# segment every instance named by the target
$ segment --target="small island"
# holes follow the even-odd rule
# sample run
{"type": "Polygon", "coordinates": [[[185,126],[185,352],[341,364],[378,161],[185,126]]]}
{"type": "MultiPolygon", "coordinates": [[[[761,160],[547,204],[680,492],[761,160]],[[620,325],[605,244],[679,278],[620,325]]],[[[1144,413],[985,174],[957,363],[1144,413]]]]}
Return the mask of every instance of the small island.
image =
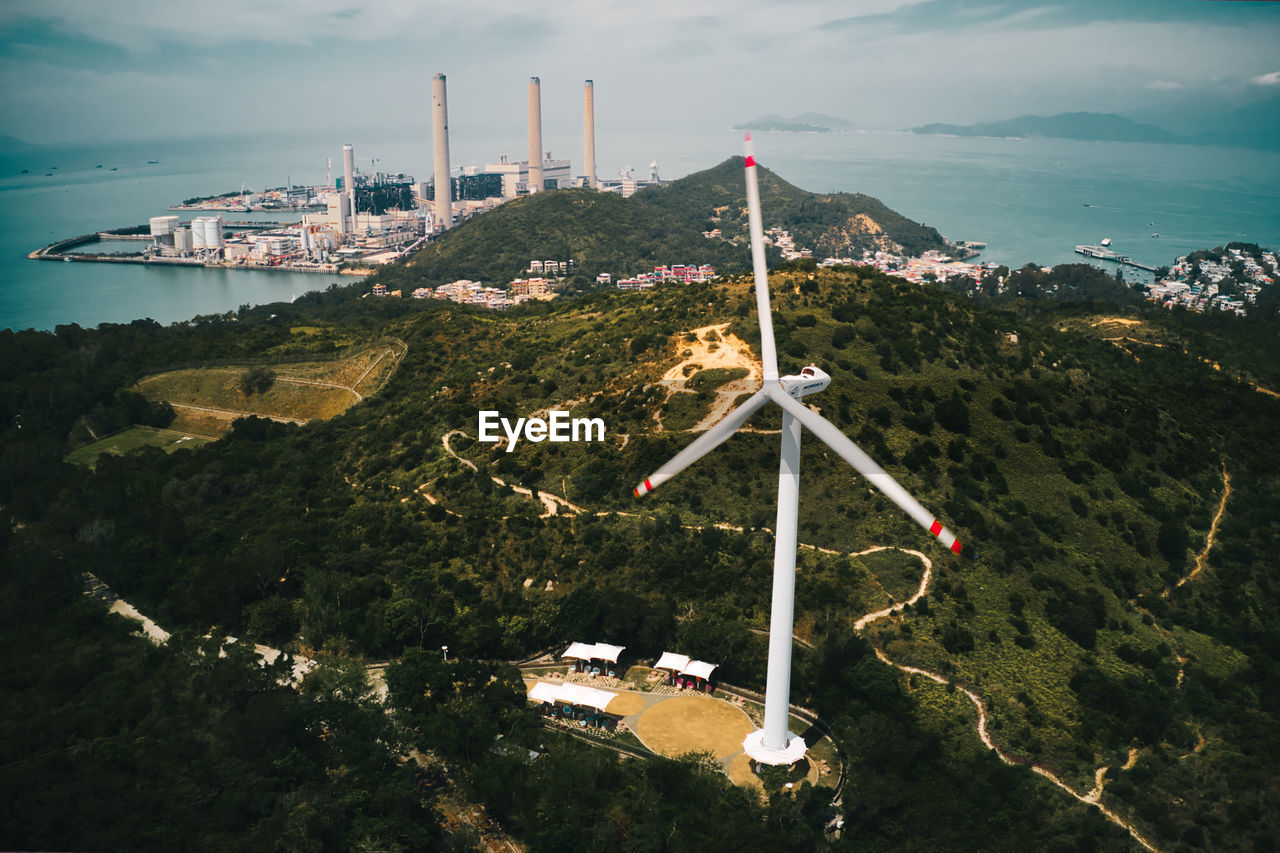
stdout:
{"type": "Polygon", "coordinates": [[[744,131],[798,133],[827,133],[835,131],[844,131],[852,129],[853,125],[843,119],[821,113],[802,113],[790,119],[771,114],[735,126],[733,130],[744,131]]]}

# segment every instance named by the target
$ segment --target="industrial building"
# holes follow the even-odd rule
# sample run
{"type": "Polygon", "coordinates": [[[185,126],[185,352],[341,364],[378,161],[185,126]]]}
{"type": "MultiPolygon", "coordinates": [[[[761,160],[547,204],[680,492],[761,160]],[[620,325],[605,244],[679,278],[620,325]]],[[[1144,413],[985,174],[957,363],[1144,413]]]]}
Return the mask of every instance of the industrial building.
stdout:
{"type": "MultiPolygon", "coordinates": [[[[484,173],[501,175],[503,199],[511,199],[531,193],[529,161],[510,162],[504,154],[497,163],[488,163],[484,165],[484,173]]],[[[573,184],[571,162],[567,160],[552,159],[548,156],[543,159],[538,173],[541,177],[543,189],[570,188],[573,184]]]]}

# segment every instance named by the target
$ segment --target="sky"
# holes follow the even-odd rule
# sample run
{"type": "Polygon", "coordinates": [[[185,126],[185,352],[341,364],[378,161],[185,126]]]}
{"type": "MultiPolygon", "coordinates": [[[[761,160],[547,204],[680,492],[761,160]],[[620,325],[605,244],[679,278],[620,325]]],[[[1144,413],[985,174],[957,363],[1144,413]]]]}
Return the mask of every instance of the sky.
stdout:
{"type": "Polygon", "coordinates": [[[7,0],[0,4],[0,133],[38,144],[243,133],[384,128],[415,134],[430,134],[430,77],[437,71],[448,75],[450,124],[462,156],[489,157],[497,145],[519,154],[524,137],[528,76],[542,79],[544,125],[581,130],[582,80],[594,79],[599,129],[724,129],[764,114],[828,113],[867,129],[900,129],[935,121],[963,123],[1078,110],[1159,115],[1280,94],[1280,3],[1243,0],[1075,0],[1055,3],[948,0],[736,0],[732,2],[579,0],[415,2],[408,0],[7,0]]]}

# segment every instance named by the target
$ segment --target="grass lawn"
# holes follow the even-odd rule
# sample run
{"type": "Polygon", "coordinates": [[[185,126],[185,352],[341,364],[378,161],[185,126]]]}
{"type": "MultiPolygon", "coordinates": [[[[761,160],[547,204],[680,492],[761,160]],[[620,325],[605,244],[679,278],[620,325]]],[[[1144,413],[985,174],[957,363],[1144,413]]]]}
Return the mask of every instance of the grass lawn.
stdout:
{"type": "Polygon", "coordinates": [[[405,350],[394,342],[365,347],[340,360],[273,364],[263,364],[275,373],[275,382],[266,391],[244,394],[240,380],[248,366],[177,370],[145,377],[137,385],[137,390],[149,399],[166,401],[177,406],[192,406],[221,410],[217,412],[177,409],[182,416],[192,420],[180,422],[180,427],[214,435],[221,434],[240,413],[300,420],[325,419],[339,415],[365,395],[375,393],[396,369],[405,350]]]}
{"type": "Polygon", "coordinates": [[[731,704],[705,696],[674,696],[651,707],[642,713],[636,727],[636,734],[648,748],[660,754],[675,757],[691,751],[707,751],[718,757],[724,757],[740,749],[744,738],[754,727],[745,713],[731,704]]]}
{"type": "Polygon", "coordinates": [[[66,456],[66,461],[93,468],[99,456],[106,454],[122,455],[132,450],[145,446],[159,447],[167,453],[183,448],[193,448],[204,444],[212,439],[205,437],[177,431],[140,426],[135,426],[76,449],[66,456]]]}

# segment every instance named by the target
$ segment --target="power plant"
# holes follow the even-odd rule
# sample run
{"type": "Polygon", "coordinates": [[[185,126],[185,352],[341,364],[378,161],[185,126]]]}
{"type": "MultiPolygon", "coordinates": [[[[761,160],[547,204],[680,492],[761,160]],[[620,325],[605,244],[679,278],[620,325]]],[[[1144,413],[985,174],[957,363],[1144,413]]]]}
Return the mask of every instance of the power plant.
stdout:
{"type": "Polygon", "coordinates": [[[435,188],[434,207],[437,224],[443,230],[448,230],[453,226],[452,187],[450,172],[446,86],[446,76],[442,73],[438,73],[433,76],[432,101],[433,133],[434,139],[434,184],[435,188]]]}
{"type": "Polygon", "coordinates": [[[433,182],[416,182],[412,176],[375,170],[357,171],[353,144],[342,145],[342,176],[333,181],[331,157],[326,164],[326,186],[294,188],[291,178],[282,189],[218,197],[180,208],[231,212],[305,210],[300,224],[274,228],[259,228],[257,223],[229,223],[215,217],[199,217],[187,223],[174,216],[153,217],[150,226],[153,245],[148,248],[149,256],[169,262],[195,262],[327,270],[344,261],[371,264],[385,263],[403,256],[461,220],[520,196],[550,189],[580,187],[629,196],[640,187],[657,180],[657,161],[650,164],[650,181],[635,179],[629,166],[618,178],[601,180],[596,173],[594,81],[583,81],[583,172],[575,176],[569,159],[554,159],[543,148],[540,77],[528,78],[528,160],[509,160],[505,154],[496,162],[462,167],[456,179],[451,165],[446,74],[436,72],[432,78],[433,182]]]}
{"type": "Polygon", "coordinates": [[[528,191],[531,195],[544,189],[543,160],[540,87],[540,77],[530,77],[528,95],[529,129],[528,191]]]}
{"type": "Polygon", "coordinates": [[[343,144],[344,180],[343,188],[347,197],[347,208],[352,216],[356,210],[356,201],[354,177],[354,159],[353,146],[349,144],[343,144]]]}

